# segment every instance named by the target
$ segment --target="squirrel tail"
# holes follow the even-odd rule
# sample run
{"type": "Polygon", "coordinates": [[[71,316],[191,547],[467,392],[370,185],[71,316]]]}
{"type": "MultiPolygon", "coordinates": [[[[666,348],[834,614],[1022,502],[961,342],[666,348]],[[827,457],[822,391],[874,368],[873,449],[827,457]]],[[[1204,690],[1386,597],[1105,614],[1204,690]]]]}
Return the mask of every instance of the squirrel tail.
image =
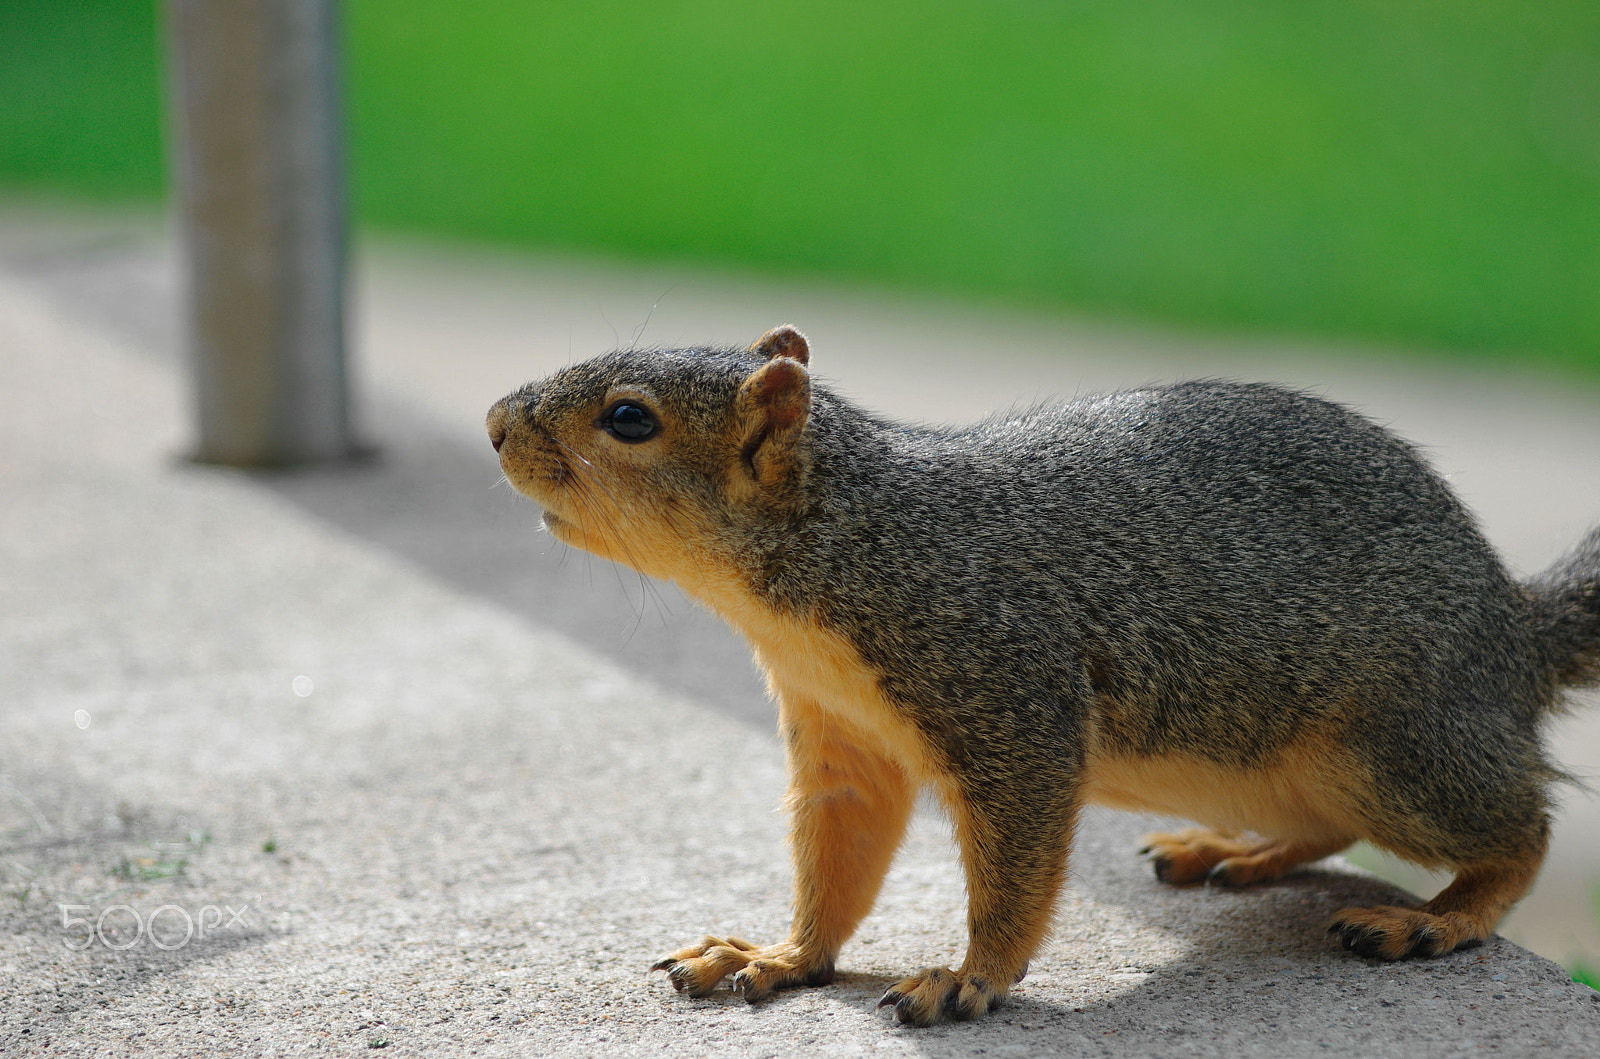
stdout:
{"type": "Polygon", "coordinates": [[[1540,645],[1545,654],[1547,669],[1562,686],[1588,686],[1600,684],[1600,527],[1596,527],[1571,551],[1526,586],[1531,595],[1540,645]]]}

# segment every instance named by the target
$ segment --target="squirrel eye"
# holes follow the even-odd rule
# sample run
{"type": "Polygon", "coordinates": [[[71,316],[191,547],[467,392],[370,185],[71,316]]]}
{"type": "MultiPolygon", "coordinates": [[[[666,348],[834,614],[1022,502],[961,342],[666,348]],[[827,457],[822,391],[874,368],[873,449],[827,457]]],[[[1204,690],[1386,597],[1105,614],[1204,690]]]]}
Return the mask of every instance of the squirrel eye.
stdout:
{"type": "Polygon", "coordinates": [[[637,442],[645,440],[656,432],[658,424],[650,411],[638,405],[623,403],[612,407],[602,418],[601,426],[610,434],[625,442],[637,442]]]}

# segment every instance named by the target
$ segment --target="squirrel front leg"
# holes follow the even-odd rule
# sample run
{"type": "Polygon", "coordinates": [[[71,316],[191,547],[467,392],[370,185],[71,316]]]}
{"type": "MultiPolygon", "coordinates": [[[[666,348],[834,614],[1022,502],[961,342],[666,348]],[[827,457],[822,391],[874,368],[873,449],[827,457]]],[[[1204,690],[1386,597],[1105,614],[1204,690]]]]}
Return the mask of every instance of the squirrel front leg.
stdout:
{"type": "Polygon", "coordinates": [[[933,968],[900,981],[888,990],[878,1006],[892,1006],[899,1022],[924,1027],[946,1017],[968,1020],[991,1012],[1011,986],[1021,980],[1030,958],[1046,936],[1063,878],[1080,801],[1075,790],[1029,790],[1022,784],[1001,784],[998,798],[965,783],[950,801],[967,881],[969,946],[960,969],[933,968]]]}
{"type": "Polygon", "coordinates": [[[916,791],[901,767],[883,755],[863,748],[813,703],[784,699],[779,704],[789,772],[787,803],[795,878],[794,913],[789,939],[776,945],[757,946],[736,938],[710,938],[665,957],[653,969],[666,971],[675,988],[695,996],[709,995],[724,978],[732,975],[734,991],[753,1003],[784,987],[825,984],[832,980],[837,953],[873,905],[886,871],[903,836],[916,791]]]}

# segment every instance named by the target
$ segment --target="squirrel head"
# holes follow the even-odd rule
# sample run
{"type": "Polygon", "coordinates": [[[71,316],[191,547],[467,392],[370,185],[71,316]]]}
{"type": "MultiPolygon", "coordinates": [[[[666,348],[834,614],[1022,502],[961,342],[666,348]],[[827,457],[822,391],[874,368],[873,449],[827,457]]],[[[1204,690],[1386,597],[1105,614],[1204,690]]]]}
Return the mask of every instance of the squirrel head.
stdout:
{"type": "Polygon", "coordinates": [[[772,329],[746,349],[621,350],[582,362],[515,391],[491,407],[486,424],[508,482],[542,506],[546,528],[558,539],[655,576],[676,579],[694,574],[684,564],[711,561],[738,537],[738,526],[782,517],[800,504],[809,463],[807,430],[811,405],[808,344],[799,330],[787,325],[772,329]]]}

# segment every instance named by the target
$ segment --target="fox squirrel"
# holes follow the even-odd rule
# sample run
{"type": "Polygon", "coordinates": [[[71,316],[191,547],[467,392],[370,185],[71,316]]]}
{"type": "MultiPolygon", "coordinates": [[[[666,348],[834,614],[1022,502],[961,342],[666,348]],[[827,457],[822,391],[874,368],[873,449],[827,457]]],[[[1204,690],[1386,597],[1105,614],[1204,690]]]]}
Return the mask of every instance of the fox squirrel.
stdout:
{"type": "Polygon", "coordinates": [[[618,350],[511,393],[489,411],[488,429],[508,481],[540,504],[555,538],[680,585],[747,637],[777,703],[788,765],[795,904],[789,939],[767,946],[711,936],[656,963],[678,989],[702,997],[731,975],[735,992],[754,1002],[783,987],[828,983],[840,948],[872,906],[920,789],[931,787],[950,812],[967,880],[969,948],[960,969],[933,968],[898,982],[882,998],[901,1022],[918,1025],[987,1013],[1023,974],[1051,919],[1079,807],[1089,802],[1187,817],[1210,827],[1147,837],[1158,878],[1239,885],[1270,879],[1364,839],[1421,865],[1453,869],[1454,882],[1421,908],[1345,908],[1328,927],[1348,950],[1385,959],[1441,954],[1482,941],[1535,877],[1546,847],[1553,768],[1543,751],[1539,721],[1560,707],[1562,688],[1600,682],[1600,529],[1537,581],[1516,584],[1444,482],[1404,441],[1339,405],[1270,386],[1207,381],[1083,398],[949,430],[897,423],[872,415],[810,379],[806,338],[785,325],[745,349],[618,350]]]}

